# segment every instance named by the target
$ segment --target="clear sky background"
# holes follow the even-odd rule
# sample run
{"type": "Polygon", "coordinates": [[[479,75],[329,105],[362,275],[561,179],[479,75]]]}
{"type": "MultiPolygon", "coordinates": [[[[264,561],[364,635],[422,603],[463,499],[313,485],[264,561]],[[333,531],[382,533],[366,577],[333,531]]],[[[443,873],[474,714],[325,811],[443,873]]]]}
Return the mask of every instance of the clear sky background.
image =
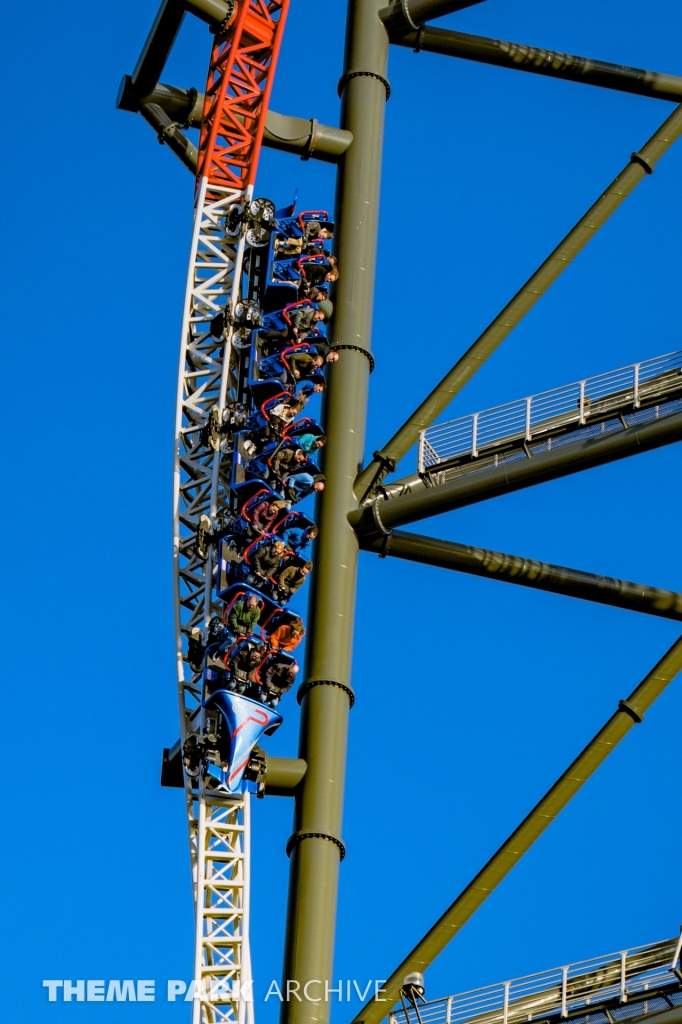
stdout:
{"type": "MultiPolygon", "coordinates": [[[[3,7],[2,55],[5,114],[2,202],[4,346],[3,529],[6,571],[1,600],[6,675],[2,748],[5,784],[2,845],[2,1019],[8,1021],[188,1021],[188,1006],[164,1002],[165,979],[191,977],[193,932],[190,880],[182,793],[159,788],[160,751],[177,739],[171,592],[171,464],[178,340],[192,211],[191,176],[140,118],[113,109],[118,82],[134,65],[157,8],[155,1],[38,3],[3,7]],[[156,979],[160,995],[154,1004],[48,1004],[42,978],[156,979]]],[[[674,623],[438,570],[361,556],[348,777],[335,976],[384,979],[680,633],[674,623]]],[[[374,338],[367,453],[379,448],[673,109],[671,104],[407,50],[391,51],[374,338]]],[[[430,998],[675,935],[682,919],[679,885],[681,680],[667,692],[428,972],[430,998]]],[[[679,300],[682,150],[678,143],[462,393],[447,415],[460,415],[682,347],[679,300]]],[[[419,527],[426,533],[677,590],[681,589],[678,445],[462,510],[419,527]]],[[[492,0],[443,20],[444,26],[682,75],[682,10],[676,0],[492,0]]],[[[345,9],[341,0],[294,0],[271,104],[278,111],[337,124],[345,9]]],[[[280,971],[292,807],[272,797],[254,805],[253,952],[259,998],[280,971]]],[[[303,207],[333,206],[334,168],[264,150],[256,191],[286,205],[298,186],[303,207]]],[[[211,39],[205,26],[188,21],[163,81],[203,89],[211,39]]],[[[286,723],[267,745],[272,754],[296,753],[297,705],[292,695],[282,703],[286,723]]],[[[275,1024],[277,1006],[257,1004],[258,1021],[275,1024]]],[[[358,1003],[334,1007],[334,1021],[349,1021],[358,1003]]]]}

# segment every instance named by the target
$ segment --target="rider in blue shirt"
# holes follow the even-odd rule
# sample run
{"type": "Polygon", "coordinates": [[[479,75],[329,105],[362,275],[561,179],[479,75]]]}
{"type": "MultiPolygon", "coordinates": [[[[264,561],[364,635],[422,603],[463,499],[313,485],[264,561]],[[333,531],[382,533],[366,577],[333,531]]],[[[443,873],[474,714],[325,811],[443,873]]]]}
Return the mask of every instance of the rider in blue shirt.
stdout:
{"type": "Polygon", "coordinates": [[[317,526],[313,525],[303,529],[299,527],[292,526],[281,532],[281,537],[288,549],[299,555],[305,553],[311,541],[317,537],[318,531],[317,526]]]}

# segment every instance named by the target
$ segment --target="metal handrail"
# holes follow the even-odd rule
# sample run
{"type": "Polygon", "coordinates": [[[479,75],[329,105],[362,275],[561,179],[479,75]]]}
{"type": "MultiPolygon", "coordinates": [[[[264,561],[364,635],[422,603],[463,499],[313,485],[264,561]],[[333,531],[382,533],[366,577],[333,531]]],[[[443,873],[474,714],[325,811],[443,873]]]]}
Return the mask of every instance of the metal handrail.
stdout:
{"type": "Polygon", "coordinates": [[[613,416],[627,409],[638,410],[644,404],[651,405],[657,398],[682,389],[682,350],[670,353],[567,385],[472,414],[428,428],[420,433],[418,461],[418,471],[423,474],[450,460],[465,457],[477,458],[514,441],[522,444],[561,431],[613,416]]]}
{"type": "MultiPolygon", "coordinates": [[[[679,941],[675,938],[586,960],[420,1004],[419,1015],[423,1024],[512,1024],[555,1013],[565,1018],[576,1009],[589,1006],[594,1000],[617,999],[623,1004],[631,996],[671,982],[677,977],[674,972],[682,947],[682,935],[679,941]]],[[[389,1014],[389,1024],[416,1024],[401,1010],[389,1014]]]]}

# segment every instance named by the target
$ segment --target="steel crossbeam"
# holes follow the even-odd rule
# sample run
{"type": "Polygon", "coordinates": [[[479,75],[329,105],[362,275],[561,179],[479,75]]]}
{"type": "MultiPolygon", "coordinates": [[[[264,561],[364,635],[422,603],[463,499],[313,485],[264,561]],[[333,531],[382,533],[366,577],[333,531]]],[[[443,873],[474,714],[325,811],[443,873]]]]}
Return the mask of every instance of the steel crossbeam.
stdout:
{"type": "Polygon", "coordinates": [[[377,552],[382,557],[389,556],[462,572],[544,591],[622,608],[682,622],[682,594],[661,589],[485,549],[395,530],[387,535],[360,536],[361,549],[377,552]]]}

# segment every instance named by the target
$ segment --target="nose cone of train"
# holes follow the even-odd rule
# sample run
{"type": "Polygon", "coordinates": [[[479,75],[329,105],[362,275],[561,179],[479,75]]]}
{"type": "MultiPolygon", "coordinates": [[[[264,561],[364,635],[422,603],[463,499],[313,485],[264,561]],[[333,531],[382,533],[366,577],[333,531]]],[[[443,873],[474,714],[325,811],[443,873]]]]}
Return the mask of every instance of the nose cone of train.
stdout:
{"type": "Polygon", "coordinates": [[[283,721],[282,716],[272,709],[245,696],[224,690],[219,690],[213,694],[208,703],[218,708],[226,721],[230,738],[229,764],[223,783],[230,793],[240,792],[244,771],[254,747],[262,735],[274,731],[283,721]]]}

